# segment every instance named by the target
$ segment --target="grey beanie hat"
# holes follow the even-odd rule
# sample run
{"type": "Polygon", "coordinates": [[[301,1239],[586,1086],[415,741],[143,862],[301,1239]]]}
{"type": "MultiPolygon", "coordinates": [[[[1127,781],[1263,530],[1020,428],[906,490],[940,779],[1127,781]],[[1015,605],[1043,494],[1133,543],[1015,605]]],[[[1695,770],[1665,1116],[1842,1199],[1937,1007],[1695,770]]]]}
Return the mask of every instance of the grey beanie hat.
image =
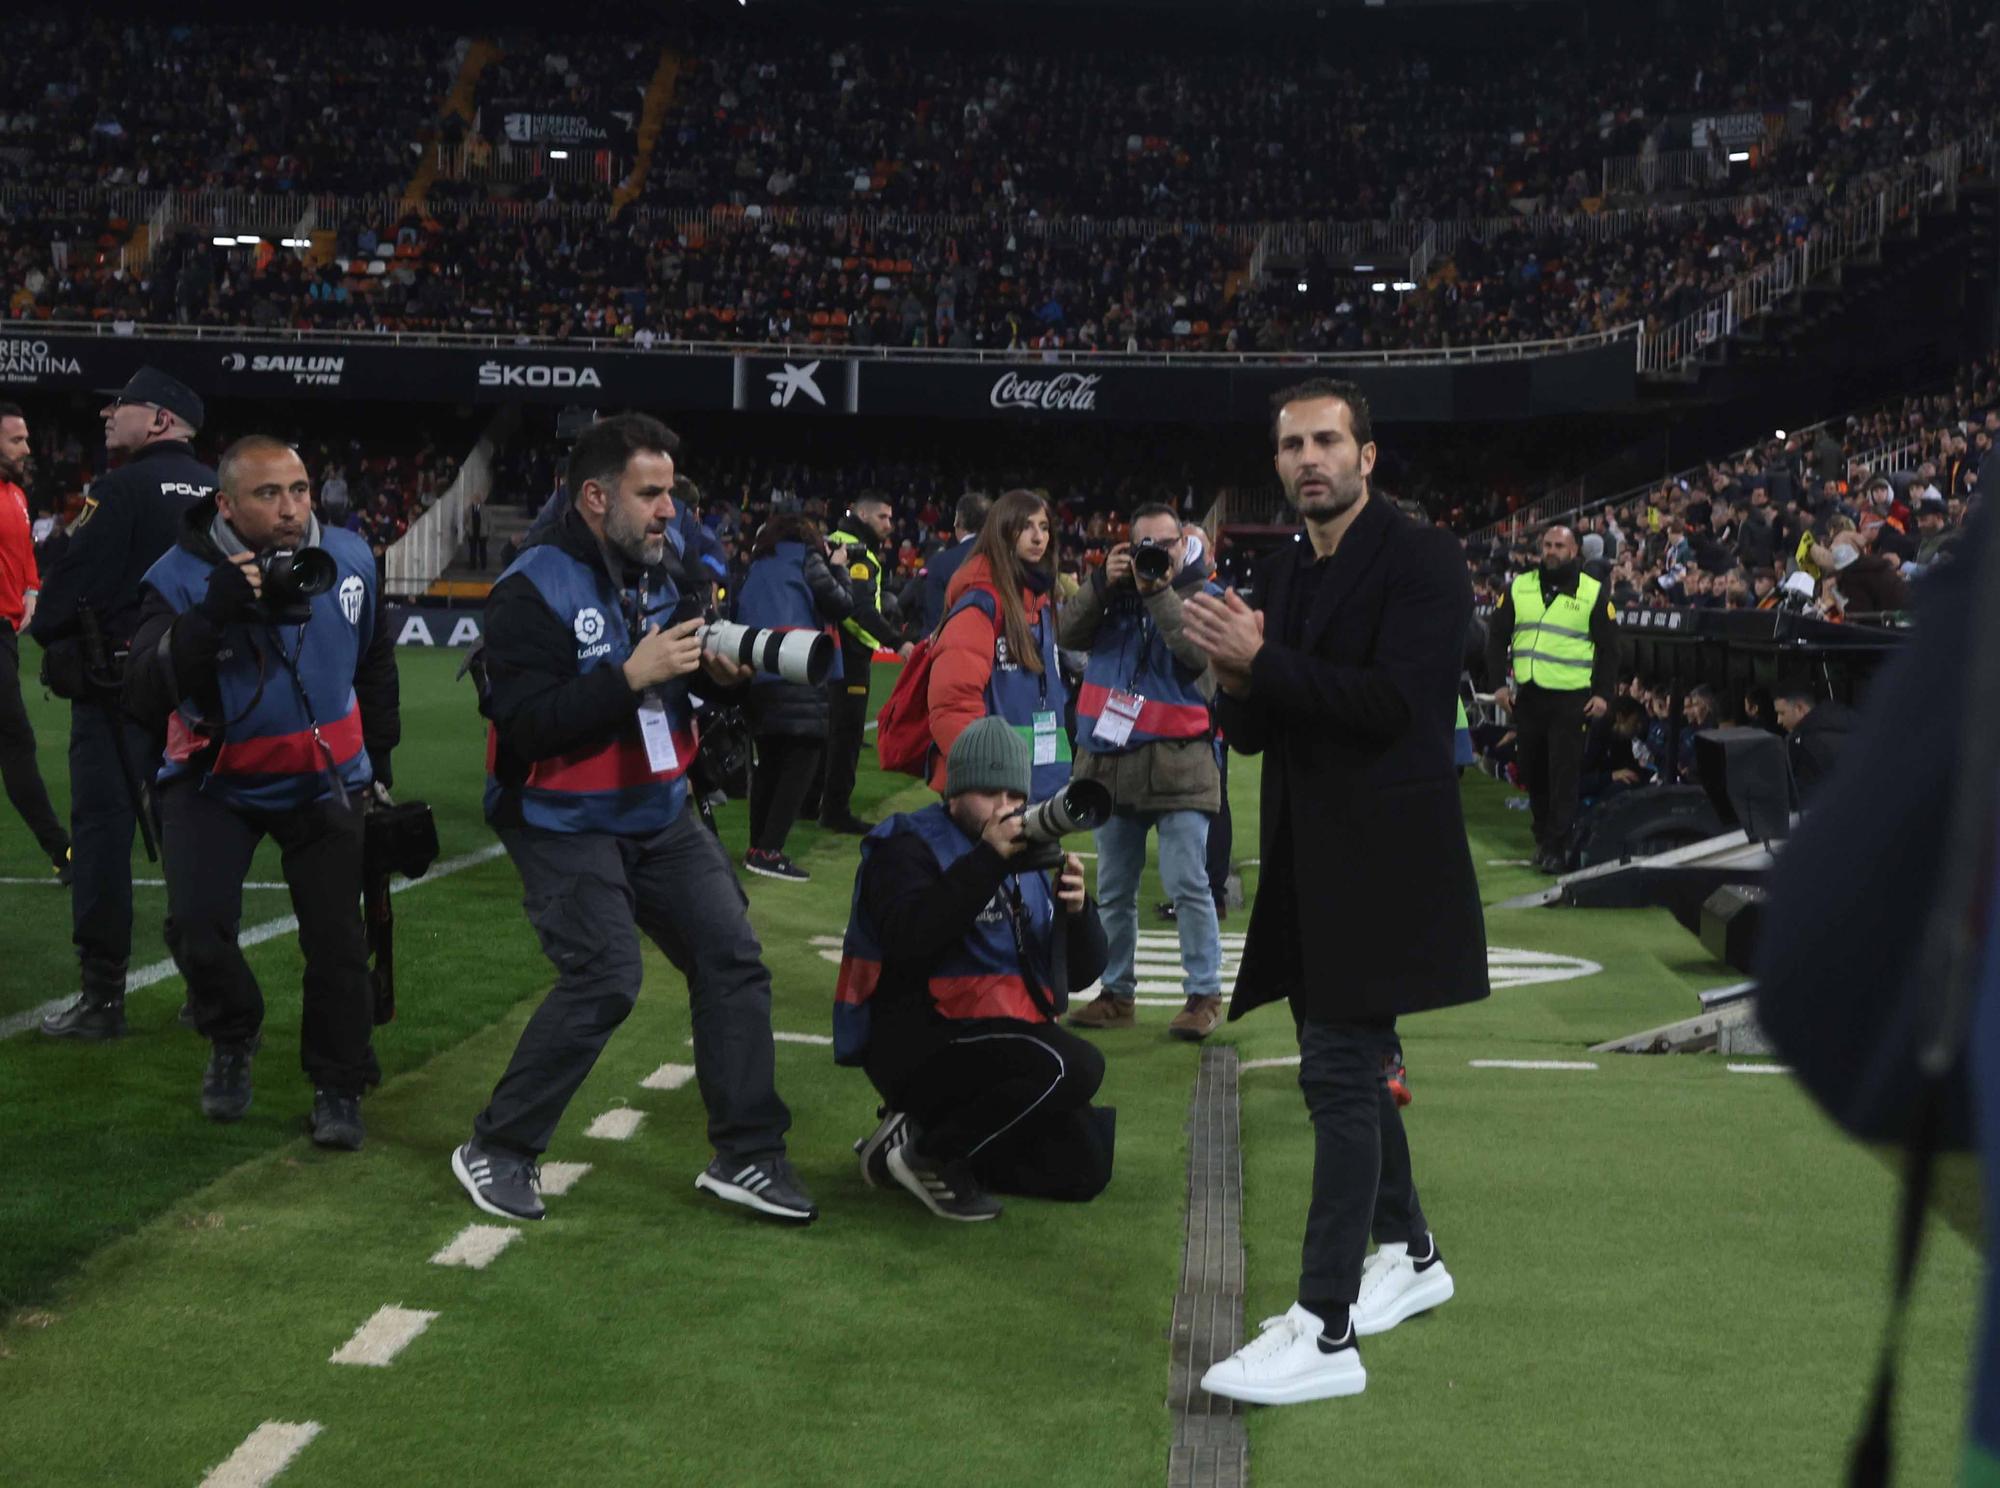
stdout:
{"type": "Polygon", "coordinates": [[[975,721],[961,732],[947,756],[946,798],[971,790],[1015,791],[1025,796],[1030,792],[1032,776],[1030,743],[1001,718],[989,716],[975,721]]]}

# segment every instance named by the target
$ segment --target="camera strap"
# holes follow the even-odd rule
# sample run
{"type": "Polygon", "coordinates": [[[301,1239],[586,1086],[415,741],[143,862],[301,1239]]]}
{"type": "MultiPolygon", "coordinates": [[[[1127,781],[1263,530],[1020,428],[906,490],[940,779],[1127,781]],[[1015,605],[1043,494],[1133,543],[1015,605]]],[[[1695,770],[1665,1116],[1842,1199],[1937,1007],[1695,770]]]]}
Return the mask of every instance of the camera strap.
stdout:
{"type": "Polygon", "coordinates": [[[296,663],[302,656],[309,620],[298,625],[296,651],[290,654],[286,651],[283,637],[274,625],[270,628],[277,643],[275,648],[280,661],[290,679],[308,723],[313,742],[321,757],[321,772],[336,803],[343,809],[352,809],[346,788],[339,775],[337,761],[330,745],[324,738],[296,663]]]}
{"type": "Polygon", "coordinates": [[[1009,876],[1000,886],[999,897],[1015,943],[1024,984],[1031,1000],[1039,1011],[1051,1022],[1057,1021],[1059,1014],[1057,1002],[1067,1003],[1067,971],[1062,958],[1065,950],[1061,911],[1056,909],[1052,923],[1054,956],[1051,971],[1058,990],[1058,999],[1054,999],[1044,990],[1036,973],[1029,932],[1029,917],[1015,880],[1009,876]]]}

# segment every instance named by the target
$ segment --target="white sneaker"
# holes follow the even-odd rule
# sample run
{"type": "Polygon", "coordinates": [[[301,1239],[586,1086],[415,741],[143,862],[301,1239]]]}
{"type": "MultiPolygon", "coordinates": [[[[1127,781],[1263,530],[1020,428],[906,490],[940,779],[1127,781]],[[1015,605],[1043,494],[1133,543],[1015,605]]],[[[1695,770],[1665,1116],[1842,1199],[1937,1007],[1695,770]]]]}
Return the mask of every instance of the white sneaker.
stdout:
{"type": "Polygon", "coordinates": [[[1264,1320],[1259,1335],[1231,1356],[1211,1366],[1201,1380],[1201,1388],[1212,1394],[1252,1403],[1278,1405],[1360,1394],[1367,1385],[1351,1324],[1340,1346],[1329,1353],[1321,1350],[1322,1320],[1296,1303],[1283,1316],[1264,1320]]]}
{"type": "Polygon", "coordinates": [[[1364,1266],[1359,1298],[1349,1314],[1357,1336],[1370,1336],[1388,1331],[1409,1318],[1443,1304],[1453,1296],[1455,1287],[1432,1238],[1428,1243],[1429,1259],[1420,1264],[1409,1257],[1407,1245],[1383,1245],[1364,1266]]]}

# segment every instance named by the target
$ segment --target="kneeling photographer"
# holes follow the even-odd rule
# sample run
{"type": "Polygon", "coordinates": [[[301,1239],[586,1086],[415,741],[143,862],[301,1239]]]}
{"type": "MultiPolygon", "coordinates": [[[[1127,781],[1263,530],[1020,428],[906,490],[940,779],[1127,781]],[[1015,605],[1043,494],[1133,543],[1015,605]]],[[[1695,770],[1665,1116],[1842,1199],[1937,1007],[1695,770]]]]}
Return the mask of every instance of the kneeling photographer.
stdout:
{"type": "Polygon", "coordinates": [[[886,1103],[878,1129],[858,1146],[864,1180],[879,1188],[898,1183],[941,1218],[972,1222],[997,1217],[1002,1207],[985,1190],[1081,1201],[1100,1193],[1111,1177],[1113,1112],[1090,1106],[1105,1070],[1097,1049],[1057,1026],[1071,985],[1087,986],[1103,972],[1104,932],[1085,890],[1082,863],[1051,840],[1101,821],[1109,803],[1100,786],[1077,785],[1026,813],[1032,773],[1030,742],[1003,719],[988,717],[965,727],[948,752],[943,801],[914,813],[892,817],[864,838],[836,997],[835,1053],[838,1063],[862,1066],[886,1103]]]}
{"type": "Polygon", "coordinates": [[[278,842],[305,958],[302,1064],[316,1092],[309,1126],[316,1144],[354,1150],[365,1140],[359,1098],[381,1078],[370,1042],[375,1010],[362,917],[364,796],[390,783],[389,756],[400,735],[399,690],[393,642],[379,603],[373,556],[359,536],[321,528],[313,515],[309,478],[297,452],[278,439],[250,435],[230,447],[219,464],[219,492],[191,509],[182,539],[148,570],[124,696],[130,713],[166,734],[166,749],[156,786],[169,904],[169,945],[186,982],[198,1030],[214,1047],[200,1090],[202,1111],[215,1121],[237,1121],[252,1103],[250,1068],[264,1018],[264,998],[237,942],[244,881],[261,838],[278,842]]]}

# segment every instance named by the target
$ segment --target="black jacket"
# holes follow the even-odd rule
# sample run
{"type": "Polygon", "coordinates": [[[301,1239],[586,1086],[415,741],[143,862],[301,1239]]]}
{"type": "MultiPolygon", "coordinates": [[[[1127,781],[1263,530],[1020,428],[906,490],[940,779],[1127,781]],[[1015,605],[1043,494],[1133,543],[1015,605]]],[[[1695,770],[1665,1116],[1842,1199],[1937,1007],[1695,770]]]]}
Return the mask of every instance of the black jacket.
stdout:
{"type": "Polygon", "coordinates": [[[1462,815],[1455,757],[1457,683],[1473,601],[1461,545],[1446,531],[1412,522],[1381,498],[1369,498],[1317,580],[1310,608],[1299,615],[1294,597],[1315,554],[1304,540],[1284,544],[1259,567],[1255,593],[1268,621],[1246,698],[1217,691],[1216,715],[1231,748],[1262,754],[1262,874],[1229,1013],[1232,1019],[1268,1002],[1289,999],[1297,1017],[1342,1021],[1388,1017],[1483,999],[1489,992],[1482,909],[1462,815]],[[1283,639],[1294,625],[1301,639],[1295,647],[1283,639]]]}
{"type": "MultiPolygon", "coordinates": [[[[1619,633],[1607,587],[1600,595],[1602,602],[1593,608],[1588,619],[1593,652],[1590,694],[1609,700],[1616,687],[1619,649],[1619,633]]],[[[1506,680],[1509,671],[1511,640],[1515,621],[1511,583],[1491,612],[1487,630],[1487,668],[1489,677],[1496,686],[1506,680]]],[[[1564,581],[1552,584],[1545,576],[1542,582],[1545,603],[1557,594],[1576,594],[1577,578],[1574,573],[1564,581]]]]}
{"type": "Polygon", "coordinates": [[[182,523],[190,508],[213,495],[218,482],[214,470],[195,459],[187,443],[161,442],[145,446],[120,467],[96,481],[59,557],[44,578],[31,633],[44,647],[75,635],[77,605],[86,602],[98,612],[108,644],[115,648],[129,643],[140,621],[142,579],[153,563],[182,538],[182,523]]]}
{"type": "MultiPolygon", "coordinates": [[[[749,687],[743,709],[754,735],[823,738],[828,734],[830,708],[827,688],[765,679],[749,687]]],[[[817,613],[826,621],[836,625],[851,613],[854,603],[844,574],[835,574],[820,553],[807,550],[802,561],[802,572],[817,613]]],[[[757,562],[777,562],[774,556],[757,562]]]]}
{"type": "Polygon", "coordinates": [[[841,629],[843,677],[850,685],[869,682],[874,650],[858,638],[851,627],[856,626],[891,650],[902,643],[902,631],[877,608],[884,563],[875,552],[869,527],[849,512],[835,532],[849,539],[849,565],[847,572],[853,607],[841,629]]]}
{"type": "MultiPolygon", "coordinates": [[[[941,869],[931,848],[911,831],[884,840],[872,849],[859,883],[861,899],[887,952],[871,1003],[872,1015],[866,1068],[871,1080],[886,1097],[896,1090],[911,1072],[942,1045],[971,1026],[968,1020],[951,1020],[938,1013],[927,989],[930,968],[967,934],[1008,875],[1008,863],[983,842],[947,869],[941,869]]],[[[1106,963],[1106,938],[1094,902],[1087,898],[1083,914],[1071,917],[1066,928],[1068,987],[1076,993],[1100,979],[1106,963]]],[[[1051,985],[1050,947],[1042,946],[1030,972],[1045,992],[1051,985]]]]}
{"type": "Polygon", "coordinates": [[[1807,802],[1825,778],[1830,775],[1854,725],[1854,716],[1846,706],[1836,702],[1818,702],[1786,739],[1786,749],[1799,804],[1807,802]]]}
{"type": "Polygon", "coordinates": [[[955,540],[936,552],[925,567],[919,589],[919,611],[918,620],[923,636],[934,633],[943,619],[949,582],[971,553],[975,538],[970,536],[955,540]]]}
{"type": "MultiPolygon", "coordinates": [[[[209,534],[217,505],[212,494],[186,512],[177,543],[215,568],[206,598],[187,611],[177,612],[157,590],[146,585],[126,678],[124,699],[127,712],[151,729],[162,731],[168,717],[185,698],[210,715],[220,714],[221,704],[217,680],[217,656],[230,630],[264,629],[231,602],[231,591],[247,593],[247,583],[236,576],[209,534]]],[[[362,722],[363,741],[376,780],[386,788],[393,784],[391,753],[400,740],[400,693],[393,631],[379,595],[375,608],[375,629],[357,666],[353,684],[362,722]]]]}

